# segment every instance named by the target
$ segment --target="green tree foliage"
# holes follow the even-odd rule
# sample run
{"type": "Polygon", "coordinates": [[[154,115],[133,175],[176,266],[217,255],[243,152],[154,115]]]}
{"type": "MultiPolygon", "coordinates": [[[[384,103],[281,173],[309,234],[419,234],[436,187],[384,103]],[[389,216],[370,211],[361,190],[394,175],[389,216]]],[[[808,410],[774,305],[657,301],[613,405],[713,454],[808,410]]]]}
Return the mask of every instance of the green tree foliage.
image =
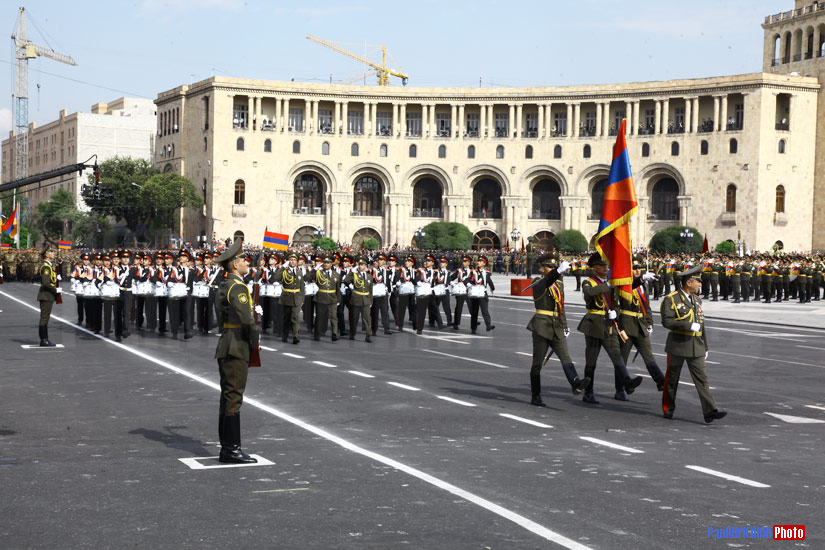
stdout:
{"type": "Polygon", "coordinates": [[[313,247],[323,249],[321,250],[329,251],[337,249],[337,244],[334,240],[329,237],[324,237],[319,239],[313,239],[312,243],[313,247]]]}
{"type": "MultiPolygon", "coordinates": [[[[159,173],[148,160],[125,157],[116,157],[99,164],[99,173],[101,198],[85,197],[85,202],[94,212],[109,216],[116,222],[122,222],[135,234],[140,225],[144,224],[152,213],[151,209],[146,209],[140,198],[143,185],[152,177],[159,173]]],[[[94,186],[94,175],[89,175],[89,185],[94,186]]]]}
{"type": "Polygon", "coordinates": [[[423,228],[425,235],[422,241],[422,248],[426,249],[441,250],[467,250],[471,248],[473,240],[473,234],[465,225],[453,222],[432,222],[423,228]]]}
{"type": "Polygon", "coordinates": [[[569,230],[564,230],[555,235],[554,240],[554,246],[557,251],[567,253],[578,253],[586,251],[588,248],[588,242],[585,236],[580,231],[571,229],[569,230]]]}
{"type": "MultiPolygon", "coordinates": [[[[20,244],[21,248],[25,248],[28,242],[32,247],[36,246],[41,237],[41,232],[36,226],[28,208],[28,200],[18,195],[18,200],[17,204],[20,209],[20,244]]],[[[14,194],[10,192],[2,198],[2,212],[4,221],[11,215],[14,209],[14,194]]],[[[14,238],[2,234],[0,241],[14,246],[14,238]]]]}
{"type": "Polygon", "coordinates": [[[650,248],[653,252],[662,253],[680,253],[684,252],[693,253],[701,252],[703,244],[703,236],[696,228],[681,226],[674,226],[663,229],[652,236],[650,243],[650,248]],[[683,239],[680,234],[685,229],[690,230],[693,234],[692,239],[683,239]]]}
{"type": "Polygon", "coordinates": [[[163,238],[175,226],[178,210],[183,207],[196,208],[202,207],[203,201],[192,182],[188,179],[178,174],[170,172],[163,174],[156,174],[149,178],[141,188],[138,198],[139,208],[149,215],[150,227],[155,236],[163,238]]]}
{"type": "Polygon", "coordinates": [[[371,237],[370,238],[364,239],[362,243],[362,247],[367,250],[378,250],[380,242],[376,239],[371,237]]]}
{"type": "Polygon", "coordinates": [[[718,243],[715,248],[716,252],[723,254],[733,254],[735,250],[735,246],[733,242],[729,241],[723,241],[718,243]]]}
{"type": "Polygon", "coordinates": [[[68,234],[68,228],[75,212],[77,211],[72,193],[65,189],[58,189],[49,199],[38,204],[36,209],[35,218],[35,225],[47,240],[53,243],[59,240],[68,234]]]}

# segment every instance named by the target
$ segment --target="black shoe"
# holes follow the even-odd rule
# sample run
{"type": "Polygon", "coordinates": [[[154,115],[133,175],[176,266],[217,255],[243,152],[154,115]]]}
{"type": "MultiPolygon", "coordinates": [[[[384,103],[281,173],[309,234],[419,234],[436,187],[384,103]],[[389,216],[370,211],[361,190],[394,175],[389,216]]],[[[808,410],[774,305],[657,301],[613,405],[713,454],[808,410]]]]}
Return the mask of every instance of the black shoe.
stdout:
{"type": "Polygon", "coordinates": [[[713,410],[709,414],[704,416],[705,423],[710,423],[714,420],[720,419],[726,416],[728,412],[724,411],[713,410]]]}
{"type": "Polygon", "coordinates": [[[176,340],[178,339],[178,333],[176,332],[172,332],[172,338],[176,340]]]}
{"type": "Polygon", "coordinates": [[[50,347],[51,345],[49,341],[41,339],[39,345],[41,347],[50,347]]]}
{"type": "Polygon", "coordinates": [[[662,392],[664,388],[664,383],[663,381],[661,382],[657,382],[657,391],[662,392]]]}
{"type": "Polygon", "coordinates": [[[296,337],[295,336],[292,340],[292,344],[295,345],[296,345],[301,341],[296,337]]]}
{"type": "Polygon", "coordinates": [[[663,413],[663,417],[667,419],[672,419],[674,418],[674,414],[672,411],[670,412],[663,413]]]}
{"type": "Polygon", "coordinates": [[[495,326],[493,325],[490,326],[486,328],[487,331],[491,331],[495,329],[495,326]]]}
{"type": "Polygon", "coordinates": [[[624,401],[628,401],[628,398],[626,392],[622,390],[619,390],[615,392],[614,397],[615,400],[624,401]]]}
{"type": "Polygon", "coordinates": [[[476,329],[471,329],[471,334],[477,334],[477,333],[476,329]]]}
{"type": "Polygon", "coordinates": [[[595,395],[591,392],[585,392],[582,399],[583,402],[593,404],[599,404],[599,402],[595,397],[595,395]]]}
{"type": "Polygon", "coordinates": [[[219,463],[246,464],[257,463],[257,460],[251,457],[242,450],[240,446],[236,445],[227,447],[223,447],[220,452],[219,459],[219,463]]]}
{"type": "Polygon", "coordinates": [[[453,330],[459,330],[459,325],[457,324],[453,324],[455,325],[452,325],[453,330]]]}
{"type": "Polygon", "coordinates": [[[625,384],[625,390],[628,395],[633,393],[637,387],[641,384],[643,379],[641,376],[636,376],[638,377],[628,379],[625,384]]]}
{"type": "Polygon", "coordinates": [[[122,342],[122,338],[120,336],[116,336],[115,339],[115,341],[119,343],[122,342]]]}
{"type": "Polygon", "coordinates": [[[591,377],[586,377],[582,379],[576,377],[572,384],[572,391],[574,395],[578,395],[589,385],[591,381],[591,377]]]}
{"type": "Polygon", "coordinates": [[[355,338],[354,334],[350,334],[349,336],[349,340],[354,340],[355,338]]]}
{"type": "Polygon", "coordinates": [[[282,336],[281,342],[285,343],[287,342],[287,338],[286,336],[282,336]]]}
{"type": "Polygon", "coordinates": [[[339,340],[339,337],[337,335],[333,334],[331,336],[331,341],[335,342],[335,341],[339,340]]]}
{"type": "Polygon", "coordinates": [[[546,407],[546,405],[543,401],[540,395],[532,395],[530,403],[532,405],[542,407],[546,407]]]}
{"type": "Polygon", "coordinates": [[[385,335],[391,335],[394,333],[391,330],[387,329],[385,329],[384,332],[385,335]]]}
{"type": "Polygon", "coordinates": [[[365,339],[366,344],[367,343],[371,343],[372,341],[370,336],[368,334],[365,339]]]}
{"type": "Polygon", "coordinates": [[[184,339],[189,339],[193,338],[193,334],[191,333],[186,332],[184,335],[184,339]]]}
{"type": "Polygon", "coordinates": [[[417,329],[416,334],[420,335],[424,333],[423,332],[422,330],[418,330],[417,329]]]}
{"type": "Polygon", "coordinates": [[[313,340],[316,341],[320,341],[320,336],[316,334],[316,335],[313,336],[313,340]]]}
{"type": "Polygon", "coordinates": [[[435,327],[435,323],[430,323],[429,326],[430,328],[434,328],[435,327]]]}

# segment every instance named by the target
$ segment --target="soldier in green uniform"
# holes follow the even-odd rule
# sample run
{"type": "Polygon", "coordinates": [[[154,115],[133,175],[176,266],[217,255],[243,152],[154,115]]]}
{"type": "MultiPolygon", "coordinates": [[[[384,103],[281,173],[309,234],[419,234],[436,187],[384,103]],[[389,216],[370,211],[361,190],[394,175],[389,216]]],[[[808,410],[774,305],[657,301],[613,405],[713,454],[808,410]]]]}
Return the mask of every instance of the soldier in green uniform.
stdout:
{"type": "Polygon", "coordinates": [[[741,265],[740,278],[740,291],[741,299],[745,302],[750,302],[751,282],[753,270],[753,266],[750,261],[746,261],[741,265]]]}
{"type": "Polygon", "coordinates": [[[566,340],[569,334],[564,306],[564,285],[560,274],[570,266],[567,262],[558,263],[559,259],[558,254],[550,253],[536,259],[543,277],[535,279],[532,285],[533,299],[536,312],[526,327],[532,332],[533,350],[530,378],[532,396],[531,404],[537,406],[546,406],[541,397],[541,383],[540,374],[548,349],[551,348],[561,362],[563,370],[571,386],[574,395],[578,395],[591,382],[590,378],[580,379],[568,351],[566,340]]]}
{"type": "Polygon", "coordinates": [[[825,268],[820,256],[819,262],[815,259],[811,269],[813,270],[812,277],[812,301],[820,301],[820,289],[823,285],[823,271],[825,268]]]}
{"type": "Polygon", "coordinates": [[[352,285],[353,290],[350,302],[349,315],[349,339],[354,341],[358,325],[362,318],[365,325],[366,336],[365,341],[370,344],[372,331],[371,324],[371,316],[373,276],[367,269],[368,262],[366,258],[362,256],[357,259],[358,265],[357,270],[347,273],[344,277],[342,283],[345,285],[352,285]]]}
{"type": "Polygon", "coordinates": [[[217,258],[217,262],[222,264],[226,276],[222,281],[216,297],[216,306],[218,310],[218,325],[221,332],[215,355],[218,361],[221,393],[219,411],[219,435],[221,447],[219,461],[223,463],[257,463],[256,459],[250,457],[241,448],[240,410],[246,385],[249,365],[250,351],[257,349],[260,337],[260,331],[254,319],[252,299],[243,278],[249,272],[249,264],[242,253],[242,240],[238,239],[222,254],[217,258]]]}
{"type": "Polygon", "coordinates": [[[314,270],[309,274],[313,282],[318,285],[318,292],[314,297],[316,308],[313,339],[319,342],[321,334],[326,332],[327,324],[331,324],[331,341],[338,341],[338,328],[337,305],[340,298],[340,286],[341,282],[340,275],[332,267],[332,258],[327,254],[323,259],[321,269],[314,270]]]}
{"type": "Polygon", "coordinates": [[[57,274],[54,268],[53,263],[55,256],[55,250],[50,247],[46,247],[42,253],[43,264],[40,269],[40,288],[37,296],[40,306],[39,335],[41,347],[46,347],[55,346],[49,341],[48,332],[48,324],[53,306],[56,300],[59,290],[57,286],[57,274]]]}
{"type": "Polygon", "coordinates": [[[608,284],[608,265],[597,252],[588,259],[588,267],[593,270],[594,276],[582,282],[582,286],[587,312],[580,322],[577,329],[585,335],[586,353],[585,377],[590,378],[590,382],[585,390],[583,401],[587,403],[598,404],[593,392],[593,381],[599,353],[603,347],[611,360],[626,393],[631,394],[642,383],[642,377],[631,378],[621,355],[618,326],[616,320],[618,316],[617,311],[619,304],[618,289],[608,284]]]}
{"type": "MultiPolygon", "coordinates": [[[[644,283],[655,278],[655,274],[649,273],[642,274],[642,256],[633,256],[633,284],[632,299],[628,299],[624,296],[620,296],[620,303],[619,328],[624,331],[628,339],[621,344],[622,358],[626,365],[632,348],[636,348],[637,354],[641,354],[647,369],[651,377],[656,384],[658,391],[662,391],[664,383],[664,377],[652,353],[650,338],[653,328],[653,320],[649,295],[645,290],[644,283]]],[[[621,380],[617,373],[615,382],[616,390],[615,399],[624,401],[628,399],[621,380]]]]}
{"type": "Polygon", "coordinates": [[[736,304],[740,303],[741,295],[740,289],[741,285],[742,266],[730,259],[726,266],[726,271],[728,275],[729,287],[733,296],[733,303],[736,304]]]}
{"type": "Polygon", "coordinates": [[[705,422],[710,424],[713,420],[722,418],[728,413],[719,410],[710,392],[705,363],[708,353],[707,337],[704,317],[698,292],[701,286],[698,266],[683,273],[681,277],[681,288],[666,296],[661,305],[661,314],[663,326],[670,331],[666,343],[665,350],[668,355],[668,364],[663,395],[663,416],[672,420],[675,409],[675,400],[682,366],[686,362],[696,388],[699,394],[705,422]]]}
{"type": "Polygon", "coordinates": [[[298,255],[294,252],[290,252],[287,257],[289,265],[278,268],[273,279],[282,285],[283,289],[279,301],[283,310],[283,323],[282,342],[287,342],[291,328],[293,335],[292,344],[299,344],[298,332],[300,325],[300,314],[304,301],[304,284],[302,272],[298,265],[298,255]]]}

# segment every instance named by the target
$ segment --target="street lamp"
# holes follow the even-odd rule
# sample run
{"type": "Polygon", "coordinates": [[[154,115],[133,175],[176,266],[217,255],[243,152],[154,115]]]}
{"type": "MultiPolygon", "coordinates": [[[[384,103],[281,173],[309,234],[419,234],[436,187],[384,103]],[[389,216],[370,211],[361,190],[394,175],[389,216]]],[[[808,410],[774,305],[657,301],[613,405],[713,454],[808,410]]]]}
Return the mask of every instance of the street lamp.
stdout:
{"type": "Polygon", "coordinates": [[[318,239],[322,239],[325,235],[325,230],[318,226],[314,232],[314,236],[318,239]]]}
{"type": "Polygon", "coordinates": [[[683,243],[683,247],[686,252],[688,242],[694,237],[694,233],[688,229],[685,229],[680,232],[680,237],[683,243]]]}
{"type": "Polygon", "coordinates": [[[424,232],[423,228],[420,227],[415,231],[414,236],[416,240],[417,246],[420,250],[422,247],[422,243],[423,239],[426,235],[425,230],[424,232]]]}
{"type": "Polygon", "coordinates": [[[510,239],[513,243],[514,250],[518,241],[521,237],[521,234],[517,228],[515,228],[511,231],[510,235],[510,239]]]}

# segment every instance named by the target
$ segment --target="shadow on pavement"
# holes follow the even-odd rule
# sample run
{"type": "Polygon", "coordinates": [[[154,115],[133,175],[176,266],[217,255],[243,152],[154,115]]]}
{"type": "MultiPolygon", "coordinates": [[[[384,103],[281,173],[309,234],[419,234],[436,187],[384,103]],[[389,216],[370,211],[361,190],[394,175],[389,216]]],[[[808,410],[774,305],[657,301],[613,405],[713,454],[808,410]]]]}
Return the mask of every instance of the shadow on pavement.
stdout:
{"type": "Polygon", "coordinates": [[[140,435],[151,441],[162,443],[169,448],[185,451],[197,456],[208,456],[214,453],[214,448],[201,441],[175,432],[174,430],[184,430],[188,428],[184,426],[172,426],[168,427],[164,427],[164,432],[149,429],[141,428],[130,431],[129,434],[140,435]]]}

